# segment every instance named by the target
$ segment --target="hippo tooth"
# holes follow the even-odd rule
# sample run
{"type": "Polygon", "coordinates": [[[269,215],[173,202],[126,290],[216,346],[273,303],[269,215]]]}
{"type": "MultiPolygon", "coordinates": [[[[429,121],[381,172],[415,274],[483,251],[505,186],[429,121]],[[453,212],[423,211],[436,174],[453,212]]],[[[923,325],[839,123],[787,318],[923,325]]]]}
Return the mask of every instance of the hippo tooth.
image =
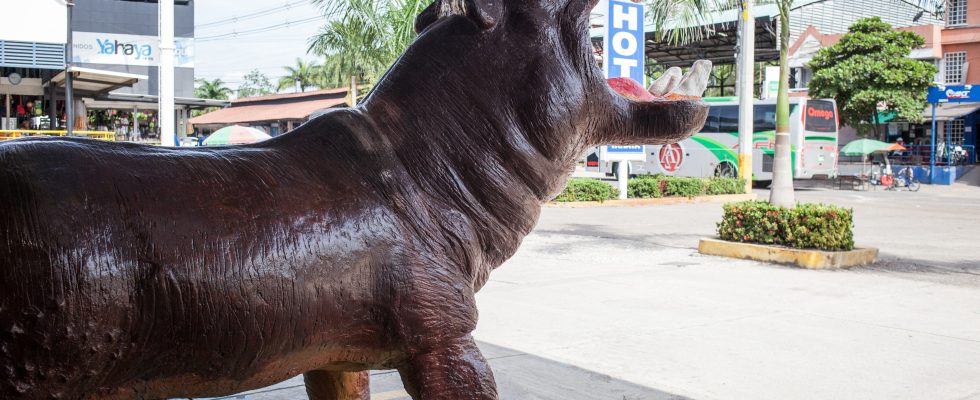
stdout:
{"type": "Polygon", "coordinates": [[[688,74],[683,79],[673,93],[685,96],[691,96],[700,97],[706,89],[712,68],[712,62],[705,60],[700,60],[695,62],[688,74]]]}
{"type": "Polygon", "coordinates": [[[662,75],[649,86],[648,91],[655,96],[661,97],[669,93],[677,87],[681,81],[682,77],[682,72],[680,68],[676,67],[671,67],[662,75]]]}

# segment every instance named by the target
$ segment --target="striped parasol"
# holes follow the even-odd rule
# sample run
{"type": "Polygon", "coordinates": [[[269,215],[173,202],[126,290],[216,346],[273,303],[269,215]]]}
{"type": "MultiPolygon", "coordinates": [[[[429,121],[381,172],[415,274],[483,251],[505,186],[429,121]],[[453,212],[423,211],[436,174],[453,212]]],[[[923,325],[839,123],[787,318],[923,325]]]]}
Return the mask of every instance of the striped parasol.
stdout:
{"type": "Polygon", "coordinates": [[[272,137],[259,129],[236,125],[219,129],[204,140],[203,145],[207,146],[218,145],[232,145],[253,143],[263,141],[272,137]]]}

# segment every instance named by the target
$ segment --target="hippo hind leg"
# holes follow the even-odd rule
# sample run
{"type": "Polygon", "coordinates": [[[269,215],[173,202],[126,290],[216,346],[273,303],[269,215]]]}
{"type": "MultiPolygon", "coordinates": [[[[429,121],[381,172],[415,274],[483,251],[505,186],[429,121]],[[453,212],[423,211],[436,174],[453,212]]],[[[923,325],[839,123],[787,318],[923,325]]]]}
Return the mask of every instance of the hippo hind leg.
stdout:
{"type": "Polygon", "coordinates": [[[440,347],[413,356],[406,365],[398,369],[405,387],[414,400],[494,400],[498,399],[494,378],[489,365],[480,352],[471,336],[467,336],[440,347]]]}
{"type": "Polygon", "coordinates": [[[317,370],[304,373],[304,380],[309,400],[370,400],[369,376],[367,371],[353,372],[317,370]]]}

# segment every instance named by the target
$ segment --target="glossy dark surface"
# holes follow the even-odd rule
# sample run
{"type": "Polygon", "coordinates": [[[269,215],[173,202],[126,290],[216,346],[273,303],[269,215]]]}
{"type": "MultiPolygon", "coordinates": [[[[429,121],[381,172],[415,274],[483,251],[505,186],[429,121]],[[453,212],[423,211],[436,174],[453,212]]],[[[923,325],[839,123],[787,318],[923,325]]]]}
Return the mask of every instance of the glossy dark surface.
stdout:
{"type": "Polygon", "coordinates": [[[582,151],[597,144],[665,143],[681,140],[702,127],[708,107],[697,101],[632,103],[610,91],[594,62],[587,32],[591,1],[439,1],[419,17],[420,36],[359,108],[329,113],[285,135],[254,145],[219,148],[169,149],[77,139],[20,139],[0,144],[0,399],[144,399],[217,396],[262,387],[305,372],[312,399],[366,399],[367,369],[397,368],[415,399],[496,399],[492,373],[469,336],[478,321],[474,298],[491,271],[510,257],[536,222],[541,204],[559,193],[582,151]]]}

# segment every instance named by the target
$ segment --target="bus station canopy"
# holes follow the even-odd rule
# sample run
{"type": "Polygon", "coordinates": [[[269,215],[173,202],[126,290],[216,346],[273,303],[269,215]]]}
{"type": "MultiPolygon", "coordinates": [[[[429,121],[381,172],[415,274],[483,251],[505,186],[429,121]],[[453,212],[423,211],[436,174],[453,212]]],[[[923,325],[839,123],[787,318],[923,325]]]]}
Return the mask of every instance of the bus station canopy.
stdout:
{"type": "Polygon", "coordinates": [[[81,93],[98,94],[107,93],[114,90],[125,87],[131,87],[139,81],[148,79],[147,75],[142,75],[111,71],[102,70],[72,66],[66,71],[61,72],[51,79],[51,82],[60,87],[65,87],[66,73],[71,73],[73,90],[81,93]]]}
{"type": "MultiPolygon", "coordinates": [[[[645,52],[648,58],[665,67],[677,66],[688,67],[698,60],[708,60],[718,65],[735,64],[738,41],[739,10],[733,9],[713,13],[705,18],[706,24],[701,26],[706,33],[698,40],[684,44],[672,43],[666,35],[658,35],[651,23],[646,24],[645,41],[645,52]]],[[[777,60],[779,56],[778,39],[778,8],[774,5],[756,6],[753,13],[756,17],[755,28],[755,61],[760,62],[777,60]]],[[[602,54],[606,29],[602,25],[594,28],[590,32],[594,48],[598,54],[602,54]]],[[[605,21],[600,18],[593,18],[593,25],[597,21],[605,21]]],[[[669,25],[666,29],[674,29],[669,25]]],[[[680,26],[681,29],[690,27],[680,26]]]]}

